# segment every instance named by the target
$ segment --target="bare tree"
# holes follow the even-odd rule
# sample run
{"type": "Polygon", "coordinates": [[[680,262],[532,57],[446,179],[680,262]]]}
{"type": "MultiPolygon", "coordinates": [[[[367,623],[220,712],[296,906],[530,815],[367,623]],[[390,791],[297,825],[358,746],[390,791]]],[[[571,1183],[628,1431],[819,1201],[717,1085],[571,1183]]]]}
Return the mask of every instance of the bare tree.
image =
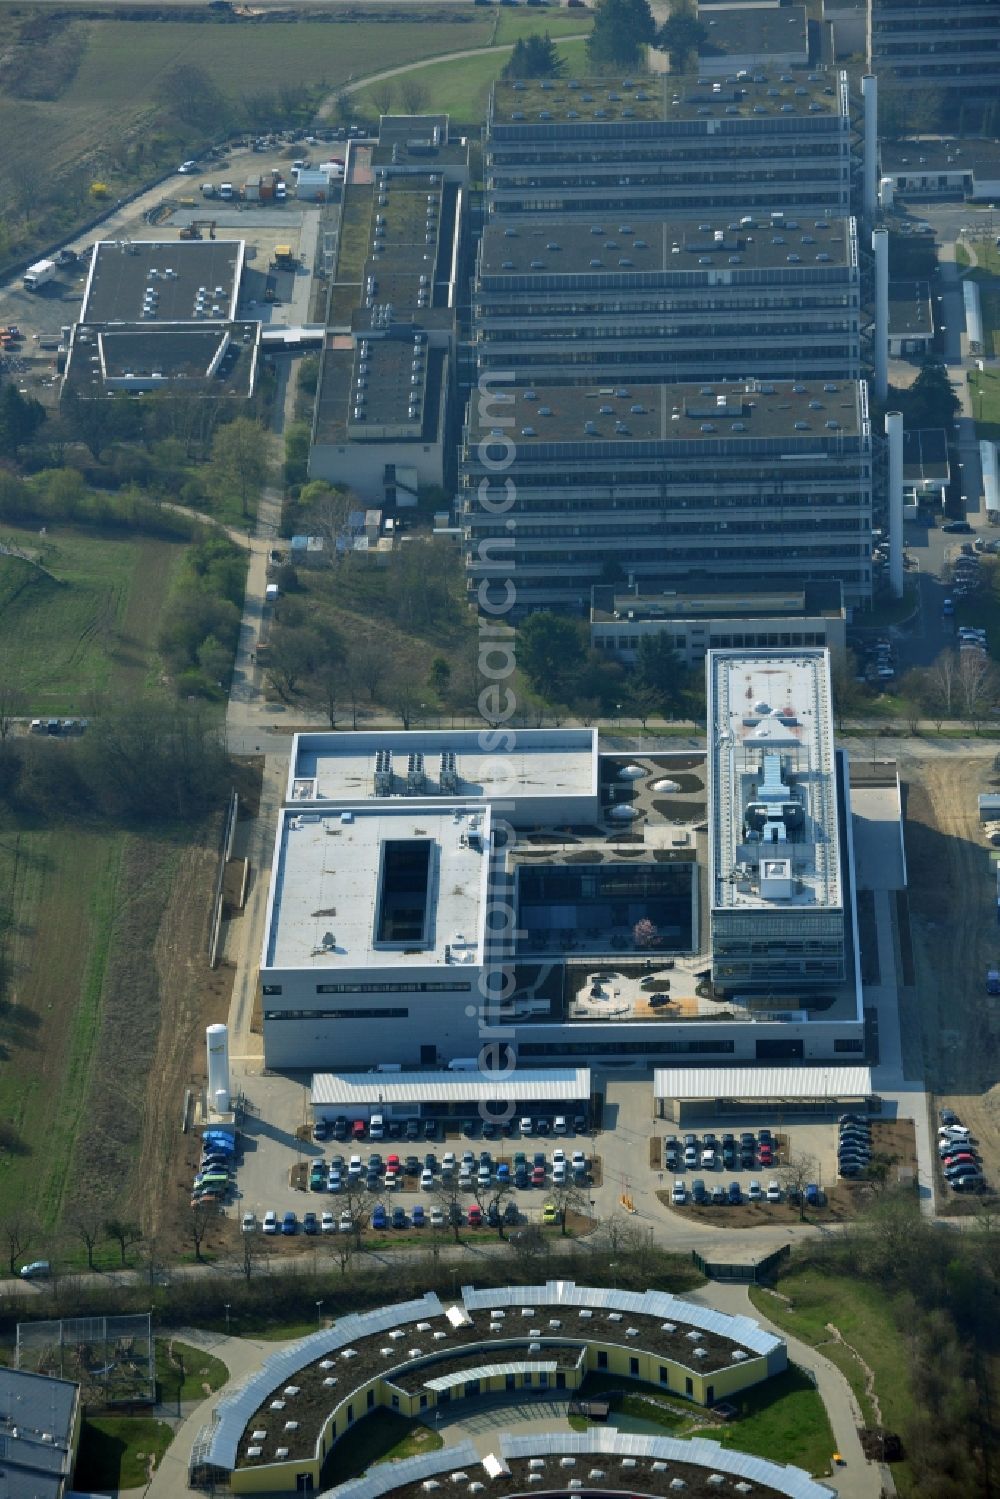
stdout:
{"type": "Polygon", "coordinates": [[[390,660],[386,643],[383,638],[371,636],[352,652],[353,667],[358,679],[368,693],[370,701],[374,703],[379,689],[389,670],[390,660]]]}
{"type": "Polygon", "coordinates": [[[502,1239],[506,1238],[504,1218],[504,1210],[513,1193],[513,1181],[509,1178],[500,1181],[492,1171],[490,1183],[476,1183],[473,1188],[473,1196],[487,1222],[491,1214],[495,1214],[498,1237],[502,1239]]]}
{"type": "Polygon", "coordinates": [[[7,1252],[9,1271],[11,1276],[17,1275],[18,1261],[26,1258],[35,1242],[38,1231],[38,1224],[33,1215],[26,1213],[15,1213],[4,1225],[4,1240],[7,1252]]]}
{"type": "Polygon", "coordinates": [[[380,115],[386,115],[391,112],[394,96],[394,89],[391,80],[386,79],[373,84],[368,91],[369,97],[380,115]]]}
{"type": "Polygon", "coordinates": [[[416,115],[425,111],[428,103],[428,91],[424,84],[415,78],[403,80],[400,90],[400,98],[403,109],[407,114],[416,115]]]}
{"type": "Polygon", "coordinates": [[[242,515],[250,516],[250,496],[263,485],[267,466],[267,435],[256,422],[242,416],[218,429],[212,441],[211,474],[212,481],[221,494],[232,494],[239,498],[242,515]]]}
{"type": "Polygon", "coordinates": [[[409,730],[426,709],[426,688],[422,688],[414,672],[401,668],[391,679],[386,690],[386,700],[393,713],[398,717],[404,730],[409,730]]]}
{"type": "Polygon", "coordinates": [[[6,741],[13,731],[16,716],[20,706],[21,695],[19,685],[13,672],[12,663],[6,659],[0,671],[0,742],[6,741]]]}
{"type": "Polygon", "coordinates": [[[132,1221],[115,1217],[105,1221],[104,1232],[106,1237],[118,1243],[120,1252],[121,1265],[125,1267],[127,1249],[142,1238],[141,1230],[138,1224],[132,1221]]]}
{"type": "Polygon", "coordinates": [[[346,1274],[357,1248],[353,1233],[338,1232],[331,1245],[333,1255],[340,1267],[342,1275],[346,1274]]]}
{"type": "Polygon", "coordinates": [[[806,1153],[798,1153],[791,1156],[778,1170],[778,1178],[786,1193],[797,1194],[800,1220],[805,1218],[805,1187],[819,1180],[819,1167],[815,1157],[806,1153]]]}
{"type": "Polygon", "coordinates": [[[443,1210],[446,1224],[451,1228],[455,1244],[461,1243],[460,1232],[463,1220],[462,1208],[465,1192],[459,1185],[457,1174],[453,1172],[447,1176],[443,1175],[435,1180],[432,1194],[436,1202],[443,1210]]]}
{"type": "Polygon", "coordinates": [[[549,1241],[538,1223],[529,1223],[512,1235],[509,1242],[515,1254],[525,1262],[533,1262],[547,1255],[550,1248],[549,1241]]]}
{"type": "Polygon", "coordinates": [[[189,1223],[196,1261],[201,1262],[203,1258],[202,1247],[209,1228],[218,1220],[219,1212],[217,1205],[211,1202],[197,1204],[191,1211],[189,1223]]]}
{"type": "Polygon", "coordinates": [[[75,1216],[70,1227],[75,1237],[83,1243],[87,1257],[88,1269],[94,1271],[94,1250],[105,1234],[103,1221],[99,1215],[83,1210],[75,1216]]]}
{"type": "Polygon", "coordinates": [[[939,728],[943,719],[953,717],[957,687],[959,663],[957,653],[952,650],[946,650],[941,652],[926,672],[926,680],[928,695],[928,708],[933,714],[939,728]]]}
{"type": "Polygon", "coordinates": [[[960,652],[958,672],[958,687],[964,716],[973,722],[974,727],[978,733],[982,718],[989,707],[995,704],[998,696],[998,678],[996,669],[985,653],[974,649],[967,649],[960,652]]]}
{"type": "Polygon", "coordinates": [[[350,1213],[351,1221],[351,1234],[353,1238],[355,1251],[360,1251],[362,1244],[362,1235],[369,1224],[372,1212],[377,1200],[377,1195],[369,1191],[363,1179],[357,1176],[352,1177],[348,1175],[345,1181],[343,1192],[346,1207],[350,1213]]]}
{"type": "Polygon", "coordinates": [[[567,1216],[571,1212],[584,1216],[588,1215],[590,1204],[589,1191],[585,1185],[571,1178],[559,1183],[553,1182],[550,1191],[550,1199],[556,1207],[560,1215],[561,1235],[567,1236],[567,1216]]]}

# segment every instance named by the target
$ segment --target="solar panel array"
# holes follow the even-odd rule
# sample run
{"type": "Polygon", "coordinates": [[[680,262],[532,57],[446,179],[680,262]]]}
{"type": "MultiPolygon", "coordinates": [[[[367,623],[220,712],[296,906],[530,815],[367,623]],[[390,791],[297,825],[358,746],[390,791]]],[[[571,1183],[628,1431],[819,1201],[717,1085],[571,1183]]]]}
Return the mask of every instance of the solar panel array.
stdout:
{"type": "Polygon", "coordinates": [[[555,1281],[533,1287],[517,1286],[505,1287],[502,1291],[463,1287],[462,1297],[469,1312],[496,1306],[566,1306],[599,1310],[629,1312],[639,1316],[672,1321],[713,1333],[722,1339],[745,1346],[760,1355],[767,1355],[781,1347],[781,1339],[764,1331],[754,1319],[743,1316],[732,1316],[662,1292],[650,1291],[642,1293],[602,1288],[578,1286],[574,1281],[555,1281]]]}

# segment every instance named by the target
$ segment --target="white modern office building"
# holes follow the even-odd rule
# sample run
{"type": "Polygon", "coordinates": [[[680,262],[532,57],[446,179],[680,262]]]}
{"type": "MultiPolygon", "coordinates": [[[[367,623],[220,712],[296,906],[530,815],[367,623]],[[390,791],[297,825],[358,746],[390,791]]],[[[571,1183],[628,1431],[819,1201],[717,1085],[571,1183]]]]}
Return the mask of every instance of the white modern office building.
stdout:
{"type": "MultiPolygon", "coordinates": [[[[332,1075],[379,1068],[451,1078],[455,1100],[467,1097],[461,1080],[491,1046],[489,1068],[585,1068],[597,1059],[624,1065],[824,1060],[864,1051],[850,896],[849,839],[837,818],[847,799],[833,789],[833,743],[803,734],[815,710],[805,691],[826,684],[825,651],[763,654],[796,682],[777,697],[800,717],[798,755],[784,746],[793,726],[770,716],[756,742],[786,757],[752,801],[768,810],[773,787],[817,821],[830,841],[808,845],[823,903],[820,962],[799,952],[787,931],[772,935],[771,882],[757,905],[719,871],[721,852],[737,843],[717,826],[727,813],[716,791],[717,755],[601,755],[593,729],[424,731],[297,735],[276,841],[260,970],[260,998],[266,1066],[332,1075]],[[740,895],[734,914],[710,892],[722,887],[740,895]],[[734,947],[744,927],[751,935],[746,969],[734,947]],[[808,781],[821,750],[827,781],[808,781]]],[[[815,913],[794,891],[776,909],[808,924],[815,913]]],[[[768,881],[803,879],[797,863],[789,875],[767,873],[768,881]]],[[[789,813],[788,846],[803,833],[789,813]]]]}
{"type": "Polygon", "coordinates": [[[708,714],[710,741],[709,810],[709,871],[713,983],[721,990],[765,994],[839,986],[849,979],[852,932],[847,768],[834,751],[829,659],[825,650],[804,650],[793,653],[711,651],[708,660],[708,714]]]}

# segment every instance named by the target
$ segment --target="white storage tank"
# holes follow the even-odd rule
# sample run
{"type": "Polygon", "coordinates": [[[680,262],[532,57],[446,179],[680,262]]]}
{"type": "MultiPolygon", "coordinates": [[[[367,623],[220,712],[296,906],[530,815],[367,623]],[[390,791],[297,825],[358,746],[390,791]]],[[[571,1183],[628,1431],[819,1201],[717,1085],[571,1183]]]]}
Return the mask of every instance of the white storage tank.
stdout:
{"type": "Polygon", "coordinates": [[[228,1030],[226,1025],[217,1023],[207,1027],[206,1034],[208,1085],[208,1095],[218,1113],[228,1112],[230,1092],[228,1038],[228,1030]]]}

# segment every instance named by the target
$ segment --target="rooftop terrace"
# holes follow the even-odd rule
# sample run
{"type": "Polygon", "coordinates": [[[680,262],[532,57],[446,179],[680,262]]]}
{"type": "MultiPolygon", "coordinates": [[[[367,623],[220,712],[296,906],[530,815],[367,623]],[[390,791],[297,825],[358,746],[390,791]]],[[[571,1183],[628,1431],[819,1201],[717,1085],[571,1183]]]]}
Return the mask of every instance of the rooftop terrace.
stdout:
{"type": "Polygon", "coordinates": [[[621,279],[633,285],[636,273],[687,274],[696,282],[712,282],[720,267],[732,272],[730,284],[748,272],[776,269],[806,273],[819,266],[838,268],[857,265],[856,230],[852,219],[776,213],[769,216],[710,213],[698,216],[594,220],[587,233],[578,217],[562,217],[507,226],[497,221],[488,223],[482,238],[479,267],[484,279],[531,275],[544,279],[591,272],[604,283],[610,273],[625,272],[621,279]]]}
{"type": "Polygon", "coordinates": [[[846,83],[839,72],[805,69],[782,72],[762,67],[744,76],[721,79],[700,79],[696,76],[646,75],[616,79],[499,81],[494,87],[490,116],[491,128],[543,124],[619,126],[647,122],[685,122],[711,118],[747,121],[778,117],[836,116],[847,111],[846,83]]]}
{"type": "Polygon", "coordinates": [[[76,327],[65,379],[79,395],[102,394],[111,389],[130,391],[193,388],[221,395],[251,395],[255,383],[260,327],[256,322],[198,326],[134,324],[96,325],[81,324],[76,327]]]}
{"type": "Polygon", "coordinates": [[[893,338],[927,337],[933,334],[934,328],[929,284],[925,281],[891,281],[889,291],[889,336],[893,338]]]}
{"type": "Polygon", "coordinates": [[[744,8],[710,13],[702,18],[707,31],[707,39],[699,49],[700,62],[714,71],[729,57],[752,58],[766,67],[770,58],[787,57],[803,64],[808,60],[808,36],[806,7],[800,4],[778,6],[749,12],[744,8]]]}
{"type": "Polygon", "coordinates": [[[611,585],[595,585],[592,596],[591,621],[609,622],[621,619],[638,620],[681,619],[715,619],[822,615],[839,616],[842,612],[841,588],[838,584],[817,583],[784,590],[696,592],[687,593],[682,590],[642,593],[618,591],[611,585]]]}
{"type": "Polygon", "coordinates": [[[858,384],[849,381],[771,382],[754,381],[745,383],[603,385],[590,387],[542,386],[494,392],[491,411],[482,422],[470,406],[470,443],[506,431],[519,448],[581,441],[590,438],[623,443],[692,441],[713,444],[738,439],[744,442],[777,438],[824,440],[857,436],[862,426],[858,384]],[[513,422],[502,428],[497,425],[498,415],[507,418],[506,399],[513,422]]]}

